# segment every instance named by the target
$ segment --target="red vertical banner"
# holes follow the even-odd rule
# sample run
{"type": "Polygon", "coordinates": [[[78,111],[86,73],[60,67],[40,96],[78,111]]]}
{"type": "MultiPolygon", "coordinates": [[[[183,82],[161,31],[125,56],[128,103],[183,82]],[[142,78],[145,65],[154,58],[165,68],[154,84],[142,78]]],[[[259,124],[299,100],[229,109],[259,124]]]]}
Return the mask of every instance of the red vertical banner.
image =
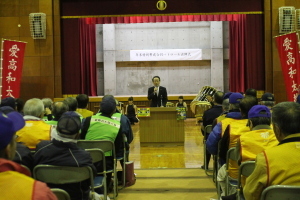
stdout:
{"type": "Polygon", "coordinates": [[[298,90],[300,82],[300,67],[298,39],[298,35],[296,32],[292,32],[284,35],[278,36],[276,38],[277,46],[279,54],[281,65],[285,83],[288,100],[289,101],[296,101],[297,96],[299,91],[298,90]]]}
{"type": "Polygon", "coordinates": [[[8,40],[4,39],[2,39],[2,59],[1,66],[2,70],[1,74],[2,82],[1,80],[2,85],[1,96],[2,99],[8,97],[18,98],[20,94],[20,87],[22,74],[22,70],[25,51],[26,42],[8,40]]]}

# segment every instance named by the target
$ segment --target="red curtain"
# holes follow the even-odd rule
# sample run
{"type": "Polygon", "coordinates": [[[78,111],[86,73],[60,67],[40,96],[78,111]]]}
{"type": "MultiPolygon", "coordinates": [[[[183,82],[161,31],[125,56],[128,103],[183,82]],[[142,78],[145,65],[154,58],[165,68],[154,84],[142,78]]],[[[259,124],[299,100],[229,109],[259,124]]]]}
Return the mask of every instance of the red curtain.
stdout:
{"type": "MultiPolygon", "coordinates": [[[[230,91],[235,92],[242,92],[249,88],[254,88],[260,90],[264,90],[264,65],[263,34],[263,22],[262,15],[256,14],[247,15],[243,14],[230,14],[228,15],[181,15],[159,16],[136,16],[114,17],[89,18],[79,19],[80,39],[80,73],[81,71],[80,81],[81,85],[80,89],[80,93],[85,93],[92,96],[97,96],[96,65],[95,31],[95,24],[126,23],[144,23],[167,22],[196,21],[230,21],[230,31],[229,86],[230,91]]],[[[79,93],[75,91],[71,93],[79,93]]]]}
{"type": "Polygon", "coordinates": [[[80,33],[80,93],[86,94],[90,96],[97,96],[97,84],[96,63],[96,51],[95,30],[95,25],[91,24],[87,24],[85,19],[79,19],[80,33]]]}

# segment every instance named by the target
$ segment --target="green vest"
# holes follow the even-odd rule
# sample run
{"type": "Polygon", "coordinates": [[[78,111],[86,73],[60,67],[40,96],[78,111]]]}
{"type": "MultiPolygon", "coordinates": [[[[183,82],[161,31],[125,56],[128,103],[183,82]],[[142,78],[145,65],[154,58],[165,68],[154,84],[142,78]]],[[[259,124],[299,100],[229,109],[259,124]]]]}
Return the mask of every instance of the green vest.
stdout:
{"type": "Polygon", "coordinates": [[[58,121],[46,121],[44,122],[50,125],[57,125],[58,121]]]}
{"type": "MultiPolygon", "coordinates": [[[[110,118],[109,118],[98,114],[91,117],[90,125],[87,132],[85,139],[88,140],[109,140],[113,142],[114,142],[118,134],[120,127],[120,122],[110,118]]],[[[105,156],[110,156],[112,155],[111,152],[107,152],[106,151],[105,156]]]]}
{"type": "Polygon", "coordinates": [[[121,115],[123,114],[119,113],[114,113],[111,118],[120,122],[121,120],[121,115]]]}

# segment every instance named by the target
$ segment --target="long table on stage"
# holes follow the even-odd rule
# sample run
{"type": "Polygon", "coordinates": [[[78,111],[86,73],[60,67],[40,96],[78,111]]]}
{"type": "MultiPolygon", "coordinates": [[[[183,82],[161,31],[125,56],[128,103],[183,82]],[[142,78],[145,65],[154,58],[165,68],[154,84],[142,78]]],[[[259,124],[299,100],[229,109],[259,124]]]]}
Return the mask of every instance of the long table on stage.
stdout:
{"type": "Polygon", "coordinates": [[[140,117],[140,123],[139,121],[140,131],[140,140],[141,146],[158,145],[184,145],[184,120],[177,120],[177,112],[175,107],[150,107],[150,117],[140,117]]]}

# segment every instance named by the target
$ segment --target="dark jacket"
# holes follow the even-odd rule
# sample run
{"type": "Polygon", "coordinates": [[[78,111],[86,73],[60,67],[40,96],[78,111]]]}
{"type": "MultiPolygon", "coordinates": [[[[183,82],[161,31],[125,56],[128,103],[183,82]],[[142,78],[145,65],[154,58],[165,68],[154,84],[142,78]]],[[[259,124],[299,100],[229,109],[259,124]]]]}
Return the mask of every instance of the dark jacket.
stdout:
{"type": "Polygon", "coordinates": [[[14,158],[13,161],[22,165],[24,165],[30,169],[32,172],[33,168],[33,157],[30,149],[26,146],[21,143],[17,143],[16,149],[16,153],[14,158]]]}
{"type": "MultiPolygon", "coordinates": [[[[43,141],[38,144],[36,150],[34,157],[34,166],[40,164],[44,164],[61,166],[82,167],[86,166],[90,166],[96,174],[96,170],[92,162],[92,159],[88,152],[78,147],[76,143],[70,142],[62,142],[54,139],[51,141],[43,141]]],[[[49,187],[54,188],[60,188],[68,192],[72,200],[89,200],[90,185],[90,181],[86,180],[78,183],[70,184],[59,185],[53,184],[48,184],[49,187]]]]}
{"type": "Polygon", "coordinates": [[[166,106],[166,104],[168,100],[167,93],[167,91],[165,87],[161,86],[159,86],[159,88],[158,97],[155,93],[154,95],[154,89],[155,87],[153,86],[148,89],[148,100],[152,100],[151,101],[150,107],[161,107],[161,102],[165,108],[166,106]]]}

